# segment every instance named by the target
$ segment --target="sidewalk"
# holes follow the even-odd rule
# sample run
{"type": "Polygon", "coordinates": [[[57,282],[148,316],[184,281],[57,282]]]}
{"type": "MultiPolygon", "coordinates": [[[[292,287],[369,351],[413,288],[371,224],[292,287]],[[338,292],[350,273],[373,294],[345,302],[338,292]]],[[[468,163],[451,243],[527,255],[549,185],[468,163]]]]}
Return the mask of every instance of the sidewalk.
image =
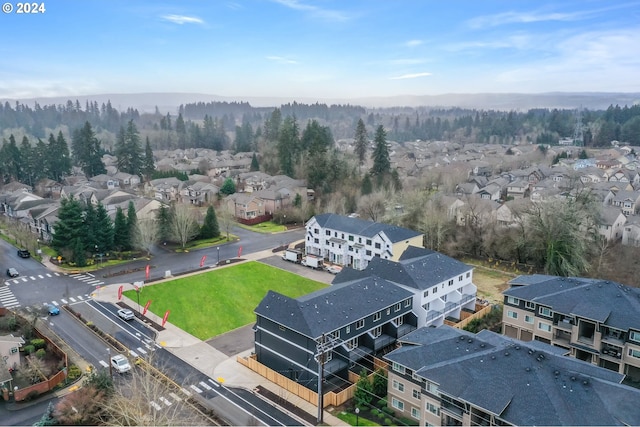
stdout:
{"type": "MultiPolygon", "coordinates": [[[[167,321],[162,331],[158,332],[156,339],[157,343],[203,373],[227,386],[255,390],[259,385],[269,390],[278,396],[286,396],[287,400],[317,418],[317,407],[290,393],[237,362],[237,357],[250,355],[254,348],[248,349],[241,353],[230,357],[219,351],[205,342],[191,335],[167,321]]],[[[117,296],[119,284],[102,286],[94,293],[93,298],[100,301],[109,302],[114,304],[118,302],[117,296]]],[[[326,425],[341,426],[347,424],[324,410],[323,418],[326,425]]],[[[260,252],[242,257],[248,261],[255,260],[274,255],[271,250],[260,252]]],[[[162,325],[162,318],[148,311],[146,317],[157,324],[162,325]]],[[[137,303],[123,296],[122,301],[132,306],[138,305],[137,303]]],[[[151,286],[175,278],[167,278],[144,286],[151,286]]],[[[223,268],[228,267],[225,265],[217,268],[223,268]]]]}

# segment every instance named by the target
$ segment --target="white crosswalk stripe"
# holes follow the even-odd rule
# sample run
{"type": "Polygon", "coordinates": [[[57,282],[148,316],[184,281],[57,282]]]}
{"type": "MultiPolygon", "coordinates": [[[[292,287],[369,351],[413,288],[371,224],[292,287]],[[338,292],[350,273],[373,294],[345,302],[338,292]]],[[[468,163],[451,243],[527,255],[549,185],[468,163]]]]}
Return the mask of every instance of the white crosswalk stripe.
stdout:
{"type": "Polygon", "coordinates": [[[76,302],[76,299],[72,297],[71,297],[68,299],[72,302],[76,302]]]}
{"type": "Polygon", "coordinates": [[[52,275],[48,273],[45,275],[50,278],[52,277],[52,275]]]}
{"type": "Polygon", "coordinates": [[[38,275],[38,278],[43,279],[44,279],[44,276],[42,275],[38,275]]]}
{"type": "Polygon", "coordinates": [[[160,396],[159,399],[161,401],[167,406],[171,406],[173,404],[170,401],[162,396],[160,396]]]}
{"type": "Polygon", "coordinates": [[[109,366],[107,363],[102,360],[101,361],[100,359],[99,364],[102,366],[106,368],[110,367],[109,366]]]}
{"type": "Polygon", "coordinates": [[[169,393],[169,394],[175,401],[179,402],[183,401],[182,400],[179,396],[172,392],[169,393]]]}
{"type": "Polygon", "coordinates": [[[143,349],[140,347],[139,347],[135,350],[137,350],[142,354],[147,354],[147,352],[143,349]]]}
{"type": "Polygon", "coordinates": [[[133,358],[137,358],[138,356],[138,354],[132,350],[128,351],[130,352],[130,354],[133,358]]]}
{"type": "Polygon", "coordinates": [[[61,298],[61,300],[63,304],[68,304],[68,301],[67,300],[63,298],[62,300],[61,298]]]}
{"type": "Polygon", "coordinates": [[[204,381],[201,381],[200,380],[199,385],[208,390],[212,390],[212,387],[211,387],[206,383],[204,381]]]}
{"type": "Polygon", "coordinates": [[[201,394],[203,391],[196,386],[192,384],[191,386],[190,384],[190,388],[197,392],[197,393],[201,394]]]}
{"type": "Polygon", "coordinates": [[[8,287],[0,288],[0,305],[6,308],[12,308],[19,307],[20,304],[15,297],[12,291],[8,287]]]}
{"type": "Polygon", "coordinates": [[[56,301],[52,301],[52,304],[56,306],[59,306],[59,303],[56,301]]]}
{"type": "Polygon", "coordinates": [[[29,276],[29,277],[31,280],[35,280],[37,279],[33,276],[29,276]]]}
{"type": "Polygon", "coordinates": [[[153,408],[157,410],[158,410],[158,411],[162,409],[160,405],[159,405],[153,401],[150,401],[151,406],[155,407],[153,408]]]}
{"type": "Polygon", "coordinates": [[[60,273],[55,272],[54,275],[56,276],[60,276],[60,273]]]}
{"type": "Polygon", "coordinates": [[[181,392],[184,394],[188,397],[190,397],[192,395],[191,392],[190,392],[186,389],[185,388],[181,388],[181,392]]]}

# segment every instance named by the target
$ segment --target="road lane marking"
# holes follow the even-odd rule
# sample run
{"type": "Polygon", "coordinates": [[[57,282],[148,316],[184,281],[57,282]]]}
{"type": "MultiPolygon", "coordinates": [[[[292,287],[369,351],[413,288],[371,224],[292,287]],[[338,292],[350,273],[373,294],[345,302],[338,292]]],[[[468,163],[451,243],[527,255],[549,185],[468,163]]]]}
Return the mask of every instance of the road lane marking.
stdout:
{"type": "Polygon", "coordinates": [[[56,306],[59,306],[59,303],[56,301],[52,301],[52,304],[56,306]]]}
{"type": "Polygon", "coordinates": [[[101,361],[100,359],[99,364],[102,366],[106,368],[110,367],[109,366],[107,363],[102,360],[101,361]]]}
{"type": "Polygon", "coordinates": [[[218,384],[213,380],[210,378],[208,378],[208,381],[212,383],[215,387],[219,387],[219,384],[218,384]]]}
{"type": "Polygon", "coordinates": [[[200,380],[199,385],[208,390],[212,390],[213,388],[211,387],[203,381],[201,381],[200,380]]]}
{"type": "Polygon", "coordinates": [[[44,279],[44,276],[40,275],[37,276],[41,279],[44,279]]]}
{"type": "Polygon", "coordinates": [[[35,280],[37,279],[33,276],[29,276],[29,277],[31,280],[35,280]]]}
{"type": "Polygon", "coordinates": [[[45,275],[50,278],[52,277],[52,275],[48,273],[45,275]]]}
{"type": "Polygon", "coordinates": [[[185,394],[186,396],[190,397],[192,395],[191,392],[190,392],[186,389],[185,388],[181,388],[181,392],[185,394]]]}
{"type": "Polygon", "coordinates": [[[171,406],[173,404],[170,401],[162,396],[160,396],[159,399],[161,401],[167,406],[171,406]]]}
{"type": "Polygon", "coordinates": [[[76,302],[76,299],[72,297],[70,297],[70,301],[72,302],[76,302]]]}
{"type": "Polygon", "coordinates": [[[143,349],[140,347],[139,347],[135,350],[137,350],[142,354],[147,354],[147,352],[143,349]]]}
{"type": "Polygon", "coordinates": [[[183,401],[182,400],[179,396],[172,392],[169,393],[169,394],[175,401],[179,402],[183,401]]]}
{"type": "Polygon", "coordinates": [[[160,411],[162,409],[161,406],[160,406],[156,403],[154,401],[150,401],[151,406],[158,411],[160,411]]]}
{"type": "Polygon", "coordinates": [[[68,301],[67,300],[63,298],[63,299],[60,300],[65,304],[68,304],[68,301]]]}
{"type": "Polygon", "coordinates": [[[139,357],[138,356],[138,354],[132,350],[129,350],[130,355],[135,358],[139,357]]]}
{"type": "Polygon", "coordinates": [[[203,391],[196,386],[192,384],[191,386],[190,384],[190,388],[197,392],[197,393],[201,394],[203,391]]]}

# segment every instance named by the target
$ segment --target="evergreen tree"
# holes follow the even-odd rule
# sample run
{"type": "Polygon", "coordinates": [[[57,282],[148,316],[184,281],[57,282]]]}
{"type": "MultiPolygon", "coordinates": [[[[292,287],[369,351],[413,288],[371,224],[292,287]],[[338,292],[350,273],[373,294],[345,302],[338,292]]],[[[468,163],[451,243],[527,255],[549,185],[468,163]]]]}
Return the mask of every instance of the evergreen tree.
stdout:
{"type": "Polygon", "coordinates": [[[356,384],[356,389],[354,393],[354,397],[356,405],[356,407],[363,408],[367,408],[373,399],[373,394],[372,385],[369,380],[367,376],[366,370],[363,369],[360,374],[360,378],[358,380],[356,384]]]}
{"type": "Polygon", "coordinates": [[[145,146],[145,153],[142,170],[144,176],[146,180],[150,180],[152,175],[155,170],[155,164],[152,150],[150,144],[149,138],[147,135],[145,146]]]}
{"type": "Polygon", "coordinates": [[[91,202],[88,202],[84,208],[84,221],[85,237],[83,241],[85,251],[92,253],[96,252],[97,241],[95,232],[97,227],[97,215],[96,210],[91,202]]]}
{"type": "Polygon", "coordinates": [[[88,120],[82,128],[75,130],[72,137],[72,151],[75,162],[83,171],[87,177],[92,177],[100,174],[107,173],[102,159],[102,150],[100,144],[88,120]]]}
{"type": "Polygon", "coordinates": [[[329,128],[324,126],[320,126],[316,120],[311,120],[303,132],[301,140],[302,149],[307,149],[307,154],[306,158],[307,162],[306,173],[307,182],[309,187],[327,192],[331,191],[329,180],[330,172],[329,168],[327,151],[333,144],[333,139],[329,128]]]}
{"type": "Polygon", "coordinates": [[[386,139],[386,133],[382,125],[379,125],[376,131],[374,141],[374,150],[372,154],[373,166],[371,171],[372,175],[380,177],[390,172],[390,163],[389,146],[386,139]]]}
{"type": "Polygon", "coordinates": [[[372,181],[371,181],[369,173],[365,173],[364,177],[363,177],[361,189],[361,194],[364,196],[372,193],[373,189],[372,181]]]}
{"type": "Polygon", "coordinates": [[[300,193],[296,193],[296,194],[293,201],[293,206],[296,208],[301,208],[302,206],[302,195],[301,197],[300,193]]]}
{"type": "Polygon", "coordinates": [[[61,131],[58,134],[57,138],[54,138],[53,134],[50,133],[47,159],[48,163],[49,178],[54,180],[60,182],[64,176],[70,173],[71,169],[71,160],[67,143],[61,131]]]}
{"type": "Polygon", "coordinates": [[[140,175],[142,171],[142,150],[140,144],[140,139],[138,131],[132,119],[128,123],[126,131],[123,127],[121,127],[116,138],[115,153],[117,160],[116,164],[119,171],[135,175],[140,175]]]}
{"type": "Polygon", "coordinates": [[[133,249],[133,245],[137,238],[138,228],[137,230],[138,225],[138,221],[135,206],[131,199],[128,204],[127,217],[127,221],[128,237],[129,245],[126,249],[133,249]]]}
{"type": "Polygon", "coordinates": [[[58,220],[53,227],[54,231],[51,245],[58,254],[67,255],[74,251],[77,241],[81,241],[80,237],[82,236],[84,226],[83,221],[83,210],[79,201],[72,197],[66,198],[62,198],[60,202],[60,207],[58,211],[58,220]]]}
{"type": "Polygon", "coordinates": [[[300,143],[299,138],[299,129],[295,117],[289,116],[285,118],[279,133],[277,147],[280,164],[280,169],[283,174],[294,178],[294,167],[300,143]]]}
{"type": "Polygon", "coordinates": [[[360,164],[364,163],[366,156],[367,149],[368,143],[368,139],[365,125],[363,120],[359,119],[356,127],[355,138],[355,146],[354,150],[360,164]]]}
{"type": "Polygon", "coordinates": [[[21,143],[19,151],[20,152],[21,172],[20,181],[27,183],[31,186],[35,185],[34,168],[34,150],[31,145],[27,136],[24,136],[21,143]]]}
{"type": "Polygon", "coordinates": [[[398,192],[402,190],[402,183],[397,169],[394,169],[391,173],[391,180],[393,187],[396,192],[398,192]]]}
{"type": "Polygon", "coordinates": [[[186,128],[182,113],[179,113],[179,115],[176,121],[175,127],[178,138],[178,146],[181,150],[186,148],[186,128]]]}
{"type": "Polygon", "coordinates": [[[256,153],[254,151],[252,158],[251,164],[250,167],[250,171],[259,171],[260,168],[259,165],[256,153]]]}
{"type": "Polygon", "coordinates": [[[106,209],[103,204],[99,201],[96,211],[95,227],[93,231],[95,243],[98,247],[98,252],[102,253],[113,249],[114,241],[114,228],[113,223],[106,209]]]}
{"type": "Polygon", "coordinates": [[[222,194],[227,195],[234,194],[236,191],[235,183],[233,179],[231,178],[226,178],[222,186],[219,191],[222,194]]]}
{"type": "Polygon", "coordinates": [[[163,203],[157,212],[156,218],[158,229],[158,241],[166,242],[170,239],[171,235],[171,224],[170,211],[168,207],[163,203]]]}
{"type": "Polygon", "coordinates": [[[127,220],[123,211],[119,206],[116,212],[114,223],[114,247],[120,251],[125,250],[130,247],[129,229],[128,227],[127,220]]]}
{"type": "Polygon", "coordinates": [[[87,265],[87,261],[86,254],[83,242],[81,238],[75,238],[74,241],[72,257],[74,264],[79,267],[83,267],[87,265]]]}
{"type": "Polygon", "coordinates": [[[216,215],[213,206],[209,206],[206,213],[202,227],[201,226],[199,237],[203,239],[215,238],[220,236],[220,231],[216,215]]]}
{"type": "Polygon", "coordinates": [[[3,141],[3,145],[1,154],[2,156],[2,160],[5,166],[5,181],[15,180],[19,180],[23,174],[22,162],[20,150],[17,145],[13,133],[9,137],[9,142],[3,141]]]}
{"type": "Polygon", "coordinates": [[[380,368],[375,371],[373,379],[372,390],[375,395],[380,398],[384,398],[387,394],[387,389],[388,381],[385,370],[380,368]]]}
{"type": "Polygon", "coordinates": [[[47,167],[48,163],[47,158],[47,145],[44,141],[39,138],[34,150],[33,163],[33,169],[35,176],[35,180],[38,181],[48,176],[48,171],[47,167]]]}

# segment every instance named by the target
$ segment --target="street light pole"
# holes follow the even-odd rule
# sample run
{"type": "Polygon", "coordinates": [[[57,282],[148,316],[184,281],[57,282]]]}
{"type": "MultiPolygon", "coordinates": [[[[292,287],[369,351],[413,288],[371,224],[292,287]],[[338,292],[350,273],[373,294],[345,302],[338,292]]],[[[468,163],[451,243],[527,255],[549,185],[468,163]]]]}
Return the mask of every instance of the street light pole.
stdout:
{"type": "Polygon", "coordinates": [[[220,261],[220,248],[218,245],[217,250],[217,264],[219,267],[220,261]]]}
{"type": "Polygon", "coordinates": [[[355,409],[356,419],[356,426],[359,426],[359,414],[360,410],[357,406],[355,409]]]}
{"type": "Polygon", "coordinates": [[[110,377],[113,378],[113,366],[111,362],[110,352],[110,348],[106,348],[107,350],[109,362],[109,367],[110,377]]]}

